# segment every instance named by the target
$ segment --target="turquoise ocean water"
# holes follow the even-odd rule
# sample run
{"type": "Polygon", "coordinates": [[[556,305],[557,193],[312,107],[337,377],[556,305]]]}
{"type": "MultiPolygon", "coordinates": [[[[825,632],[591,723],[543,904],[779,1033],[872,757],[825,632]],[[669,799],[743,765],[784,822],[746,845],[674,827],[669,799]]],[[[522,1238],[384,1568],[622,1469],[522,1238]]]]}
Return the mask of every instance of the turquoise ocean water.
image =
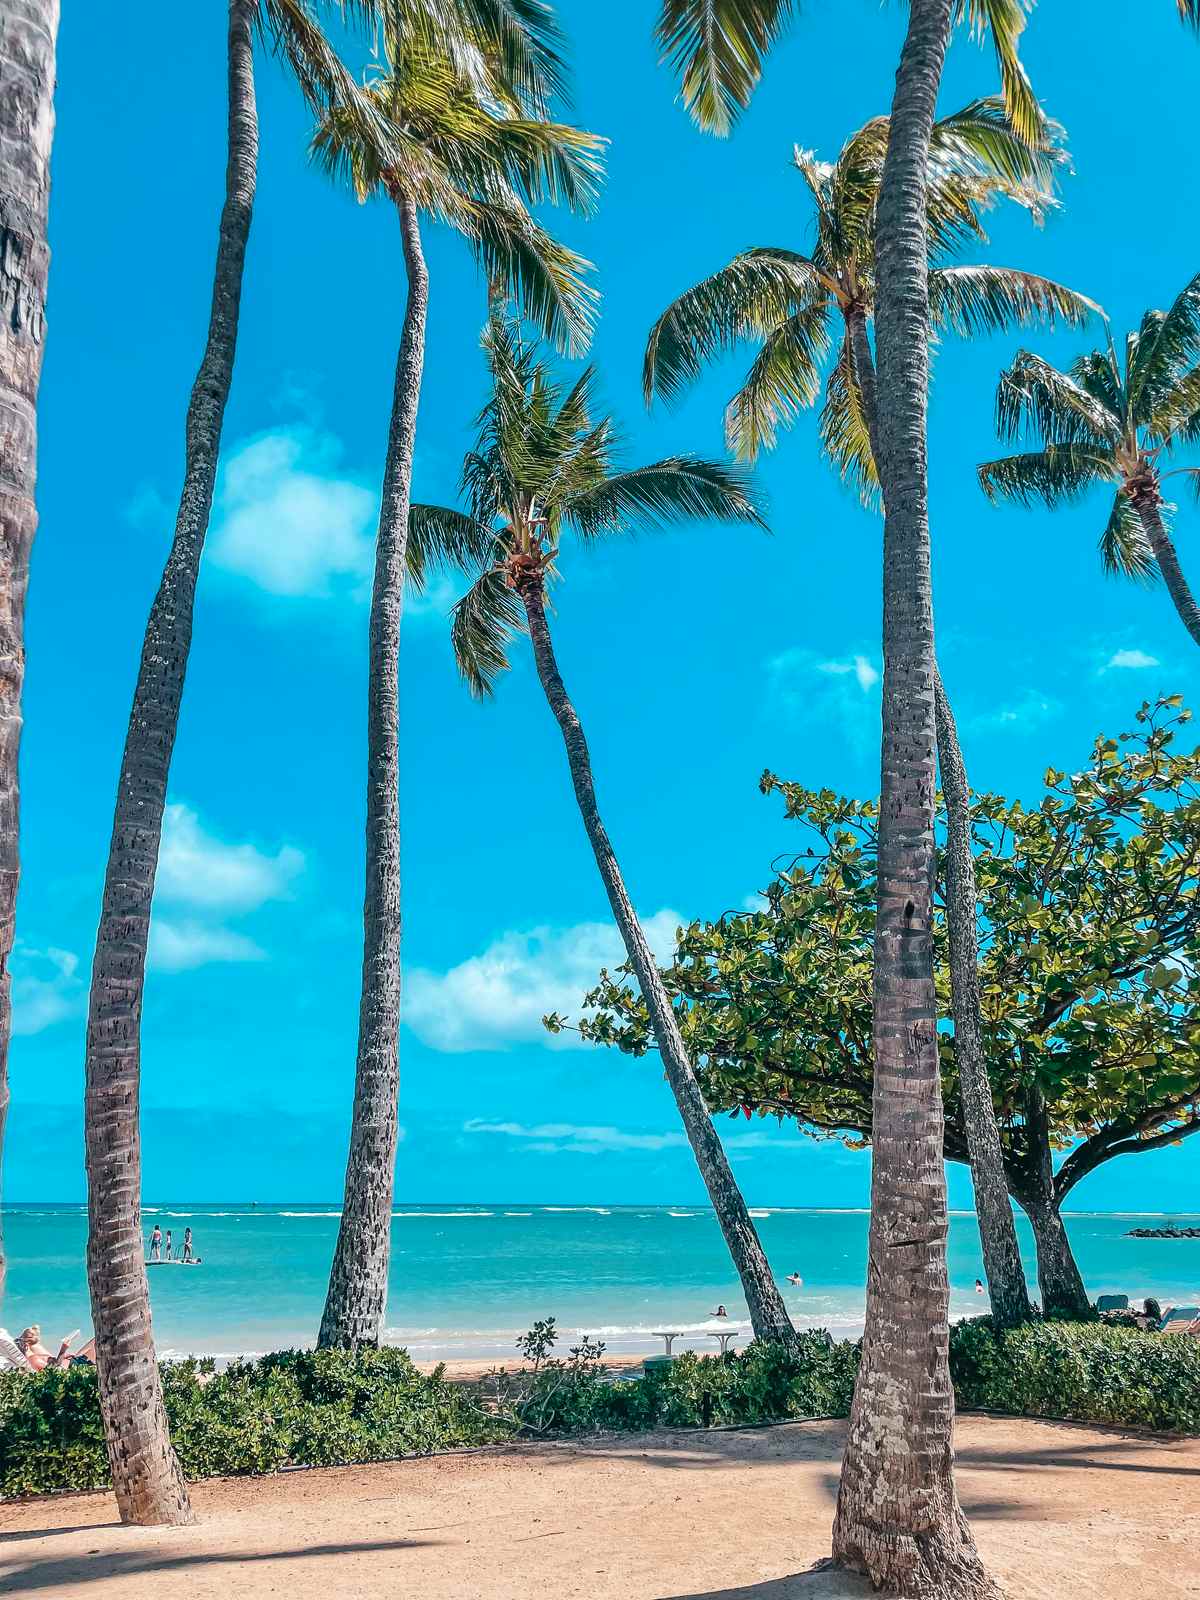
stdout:
{"type": "MultiPolygon", "coordinates": [[[[509,1204],[396,1206],[386,1341],[408,1346],[415,1359],[508,1356],[518,1333],[540,1317],[555,1316],[563,1333],[601,1336],[615,1353],[658,1349],[652,1330],[700,1324],[719,1302],[737,1319],[746,1309],[714,1216],[701,1206],[548,1206],[509,1204]]],[[[155,1269],[150,1275],[155,1333],[161,1353],[231,1355],[313,1342],[339,1219],[334,1205],[245,1206],[178,1202],[145,1207],[145,1236],[155,1223],[172,1230],[177,1247],[189,1225],[202,1267],[155,1269]]],[[[838,1337],[861,1332],[868,1218],[864,1212],[772,1209],[753,1213],[796,1324],[829,1328],[838,1337]],[[782,1282],[793,1271],[805,1278],[799,1290],[782,1282]]],[[[37,1320],[49,1341],[91,1322],[84,1271],[86,1212],[80,1205],[6,1207],[3,1224],[9,1260],[8,1291],[0,1319],[12,1330],[37,1320]]],[[[1117,1290],[1176,1303],[1200,1301],[1200,1240],[1152,1241],[1125,1237],[1146,1216],[1077,1213],[1067,1219],[1077,1258],[1092,1295],[1117,1290]]],[[[952,1215],[949,1252],[953,1315],[972,1315],[986,1307],[973,1290],[982,1268],[975,1217],[952,1215]]],[[[1034,1282],[1032,1241],[1022,1219],[1018,1224],[1030,1278],[1034,1282]]]]}

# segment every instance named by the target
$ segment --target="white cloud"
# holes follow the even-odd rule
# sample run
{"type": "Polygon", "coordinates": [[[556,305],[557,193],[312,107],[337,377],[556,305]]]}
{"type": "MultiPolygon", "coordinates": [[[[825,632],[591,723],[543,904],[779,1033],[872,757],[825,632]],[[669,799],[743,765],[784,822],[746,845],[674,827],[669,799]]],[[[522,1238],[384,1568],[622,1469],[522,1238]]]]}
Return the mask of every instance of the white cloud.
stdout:
{"type": "Polygon", "coordinates": [[[1159,659],[1137,648],[1118,649],[1109,659],[1101,671],[1120,670],[1137,670],[1153,668],[1161,665],[1159,659]]]}
{"type": "Polygon", "coordinates": [[[1035,690],[1027,690],[1016,700],[974,717],[971,725],[978,730],[1007,731],[1019,731],[1035,727],[1059,715],[1063,709],[1060,702],[1035,690]]]}
{"type": "Polygon", "coordinates": [[[211,926],[192,920],[177,922],[156,916],[151,917],[148,960],[151,967],[162,972],[180,972],[215,962],[237,962],[260,961],[266,959],[266,954],[254,941],[236,931],[219,925],[211,926]]]}
{"type": "Polygon", "coordinates": [[[466,1134],[500,1136],[530,1142],[527,1148],[539,1153],[605,1154],[617,1151],[632,1152],[655,1152],[687,1146],[684,1132],[650,1133],[631,1133],[609,1125],[577,1125],[566,1123],[547,1123],[530,1126],[514,1122],[490,1122],[480,1119],[472,1119],[463,1125],[466,1134]]]}
{"type": "Polygon", "coordinates": [[[377,495],[339,467],[340,443],[332,436],[305,426],[290,426],[258,436],[236,447],[223,466],[217,499],[218,519],[209,557],[218,566],[243,576],[273,595],[323,597],[346,591],[361,593],[372,567],[377,495]]]}
{"type": "Polygon", "coordinates": [[[12,957],[12,1031],[15,1036],[35,1034],[81,1011],[85,993],[84,983],[78,974],[78,957],[71,952],[51,946],[43,951],[18,944],[12,957]]]}
{"type": "Polygon", "coordinates": [[[825,674],[839,677],[853,675],[860,689],[864,694],[869,692],[880,679],[880,675],[866,655],[857,654],[846,660],[830,660],[817,662],[816,669],[825,674]]]}
{"type": "Polygon", "coordinates": [[[165,809],[162,840],[156,883],[156,897],[209,909],[242,912],[252,910],[269,900],[284,898],[306,863],[300,850],[285,844],[271,857],[250,844],[226,844],[205,831],[195,811],[181,803],[169,803],[165,809]]]}
{"type": "MultiPolygon", "coordinates": [[[[573,1032],[551,1037],[541,1026],[542,1015],[555,1010],[577,1015],[583,994],[594,985],[601,967],[614,967],[624,961],[625,953],[617,930],[611,923],[589,922],[565,928],[544,927],[504,933],[478,954],[441,973],[419,968],[411,969],[406,978],[403,1019],[427,1045],[449,1052],[507,1048],[521,1040],[568,1047],[580,1043],[573,1032]]],[[[642,922],[647,941],[661,961],[674,950],[675,933],[683,920],[674,910],[664,909],[642,922]]]]}

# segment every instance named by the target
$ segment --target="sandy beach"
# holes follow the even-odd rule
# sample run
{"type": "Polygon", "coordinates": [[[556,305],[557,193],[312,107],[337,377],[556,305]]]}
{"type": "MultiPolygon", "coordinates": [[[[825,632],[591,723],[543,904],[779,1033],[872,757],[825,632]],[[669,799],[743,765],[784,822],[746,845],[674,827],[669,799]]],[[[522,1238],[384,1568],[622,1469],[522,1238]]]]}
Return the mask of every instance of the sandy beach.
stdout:
{"type": "MultiPolygon", "coordinates": [[[[197,1526],[170,1530],[121,1528],[108,1495],[71,1496],[7,1506],[0,1549],[0,1592],[53,1593],[67,1600],[218,1600],[235,1588],[241,1600],[327,1600],[331,1595],[383,1600],[402,1592],[430,1600],[516,1600],[556,1594],[599,1600],[847,1600],[870,1593],[865,1585],[811,1569],[827,1552],[843,1424],[799,1423],[758,1430],[609,1437],[583,1443],[516,1446],[484,1453],[199,1484],[194,1491],[197,1526]]],[[[1200,1597],[1200,1443],[1073,1425],[967,1416],[958,1427],[960,1490],[984,1555],[1013,1600],[1124,1600],[1131,1594],[1200,1597]]]]}

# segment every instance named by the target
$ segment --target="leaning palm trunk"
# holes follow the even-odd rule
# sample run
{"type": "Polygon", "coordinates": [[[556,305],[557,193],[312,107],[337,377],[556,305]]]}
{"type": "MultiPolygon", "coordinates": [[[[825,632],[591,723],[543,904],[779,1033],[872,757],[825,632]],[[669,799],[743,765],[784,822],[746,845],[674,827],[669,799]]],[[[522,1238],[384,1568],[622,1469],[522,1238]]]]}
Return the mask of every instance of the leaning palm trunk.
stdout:
{"type": "MultiPolygon", "coordinates": [[[[38,522],[34,494],[37,460],[37,403],[45,330],[45,307],[49,262],[47,232],[50,151],[54,125],[53,99],[59,0],[12,0],[0,25],[0,404],[5,421],[0,433],[0,1060],[0,1169],[9,1096],[7,1061],[11,1027],[11,981],[7,964],[13,946],[15,909],[20,866],[18,756],[22,722],[21,703],[24,672],[24,613],[30,553],[38,522]]],[[[5,1255],[0,1228],[0,1309],[5,1287],[5,1255]]]]}
{"type": "Polygon", "coordinates": [[[1091,1313],[1087,1291],[1076,1263],[1061,1214],[1062,1199],[1056,1192],[1046,1101],[1040,1087],[1035,1084],[1028,1090],[1025,1109],[1026,1146],[1024,1168],[1013,1191],[1031,1223],[1036,1245],[1038,1281],[1044,1315],[1080,1320],[1091,1313]]]}
{"type": "Polygon", "coordinates": [[[245,254],[254,197],[258,139],[251,36],[258,0],[230,0],[228,163],[207,345],[188,406],[184,481],[172,548],[150,613],[123,755],[91,984],[86,1055],[85,1129],[89,1203],[88,1277],[95,1330],[100,1399],[110,1466],[122,1520],[142,1524],[191,1522],[192,1509],[169,1438],[155,1353],[141,1238],[139,1092],[141,1011],[150,916],[169,772],[191,639],[194,595],[211,508],[224,410],[232,378],[245,254]]]}
{"type": "Polygon", "coordinates": [[[1162,497],[1153,473],[1148,472],[1130,481],[1129,487],[1131,501],[1181,621],[1195,642],[1200,645],[1200,609],[1183,574],[1174,545],[1161,514],[1162,497]]]}
{"type": "Polygon", "coordinates": [[[996,1114],[984,1057],[978,961],[977,898],[971,835],[970,791],[953,715],[936,665],[934,679],[938,756],[947,820],[945,886],[956,1063],[984,1262],[993,1316],[999,1327],[1010,1327],[1030,1319],[1032,1314],[1015,1229],[996,1114]]]}
{"type": "Polygon", "coordinates": [[[421,245],[417,209],[404,197],[397,202],[409,289],[396,370],[369,626],[368,761],[364,943],[356,1084],[342,1214],[318,1341],[320,1347],[376,1346],[387,1296],[398,1107],[398,1042],[401,969],[400,845],[398,797],[398,670],[415,434],[421,384],[428,299],[428,276],[421,245]]]}
{"type": "Polygon", "coordinates": [[[932,946],[935,763],[934,662],[926,472],[928,337],[926,190],[929,139],[951,19],[951,0],[913,0],[900,64],[878,211],[878,470],[885,504],[883,733],[874,994],[874,1061],[872,1200],[865,1331],[841,1477],[833,1539],[834,1558],[893,1592],[964,1599],[997,1594],[980,1561],[957,1498],[953,1474],[953,1398],[948,1359],[947,1211],[932,946]]]}
{"type": "Polygon", "coordinates": [[[756,1339],[794,1344],[795,1333],[749,1214],[708,1111],[654,959],[628,895],[612,846],[598,811],[588,748],[580,720],[559,675],[546,614],[541,570],[520,579],[518,591],[525,610],[540,682],[562,733],[577,802],[621,937],[645,1000],[663,1064],[692,1149],[741,1282],[756,1339]]]}
{"type": "MultiPolygon", "coordinates": [[[[982,1049],[982,1018],[978,971],[977,900],[971,840],[969,788],[953,715],[935,663],[934,682],[937,739],[947,817],[946,912],[949,932],[952,1010],[955,1026],[955,1052],[963,1104],[963,1115],[985,1267],[993,1314],[999,1326],[1012,1326],[1032,1316],[1010,1203],[999,1131],[982,1049]]],[[[854,306],[847,314],[847,330],[874,458],[880,451],[875,371],[864,310],[854,306]]]]}

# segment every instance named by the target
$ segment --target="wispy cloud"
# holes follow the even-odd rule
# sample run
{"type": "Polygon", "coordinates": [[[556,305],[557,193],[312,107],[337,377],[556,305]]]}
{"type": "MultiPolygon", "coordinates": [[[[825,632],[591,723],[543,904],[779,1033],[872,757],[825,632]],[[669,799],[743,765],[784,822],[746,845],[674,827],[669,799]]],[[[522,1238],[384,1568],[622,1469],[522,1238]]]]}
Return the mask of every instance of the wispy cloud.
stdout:
{"type": "Polygon", "coordinates": [[[242,576],[272,595],[320,598],[363,591],[372,564],[373,534],[378,502],[375,492],[341,466],[341,445],[333,435],[301,424],[261,434],[235,447],[222,470],[217,499],[217,519],[209,557],[215,565],[242,576]]]}
{"type": "Polygon", "coordinates": [[[165,809],[162,840],[156,884],[156,896],[198,907],[245,913],[270,900],[284,898],[306,864],[302,851],[285,844],[272,856],[247,843],[225,843],[204,829],[196,812],[183,803],[169,803],[165,809]]]}
{"type": "Polygon", "coordinates": [[[802,724],[817,723],[839,732],[855,750],[866,749],[878,731],[880,671],[868,654],[856,652],[837,658],[825,658],[814,652],[797,648],[783,652],[765,661],[768,701],[772,710],[802,724]]]}
{"type": "Polygon", "coordinates": [[[1015,699],[971,718],[970,725],[979,731],[1005,731],[1022,732],[1039,726],[1061,714],[1063,707],[1059,701],[1038,691],[1029,689],[1015,699]]]}
{"type": "Polygon", "coordinates": [[[688,1142],[683,1132],[631,1132],[609,1125],[579,1125],[562,1122],[552,1122],[530,1125],[510,1121],[492,1122],[481,1119],[471,1119],[462,1127],[465,1134],[494,1136],[527,1142],[530,1150],[539,1153],[566,1153],[594,1155],[615,1152],[653,1152],[684,1147],[688,1142]]]}
{"type": "Polygon", "coordinates": [[[225,925],[226,917],[249,914],[270,901],[288,898],[305,867],[305,855],[294,846],[284,844],[273,855],[250,843],[222,840],[205,828],[197,813],[183,802],[171,802],[165,809],[148,953],[150,965],[161,972],[181,972],[214,962],[248,962],[266,960],[266,952],[249,936],[225,925]],[[163,904],[174,909],[162,914],[163,904]]]}
{"type": "Polygon", "coordinates": [[[220,925],[210,926],[194,920],[178,922],[155,915],[151,923],[148,956],[149,964],[156,970],[175,973],[216,962],[248,962],[266,960],[266,953],[253,940],[234,930],[220,925]]]}
{"type": "Polygon", "coordinates": [[[1153,668],[1162,665],[1158,658],[1138,648],[1122,648],[1113,653],[1101,669],[1102,672],[1117,670],[1140,670],[1153,668]]]}
{"type": "Polygon", "coordinates": [[[18,943],[12,954],[12,1031],[14,1035],[32,1035],[81,1012],[85,996],[85,986],[78,972],[79,960],[74,953],[52,946],[40,951],[18,943]]]}
{"type": "MultiPolygon", "coordinates": [[[[583,994],[595,984],[600,968],[618,965],[626,958],[618,933],[611,923],[587,922],[564,928],[544,927],[503,933],[481,952],[442,972],[421,968],[410,969],[405,984],[403,1020],[426,1043],[442,1051],[504,1050],[516,1043],[534,1041],[567,1049],[580,1042],[573,1032],[552,1037],[541,1027],[541,1017],[551,1010],[577,1014],[583,994]]],[[[660,959],[666,960],[674,950],[675,933],[683,919],[673,910],[664,909],[642,922],[648,941],[660,959]]]]}

